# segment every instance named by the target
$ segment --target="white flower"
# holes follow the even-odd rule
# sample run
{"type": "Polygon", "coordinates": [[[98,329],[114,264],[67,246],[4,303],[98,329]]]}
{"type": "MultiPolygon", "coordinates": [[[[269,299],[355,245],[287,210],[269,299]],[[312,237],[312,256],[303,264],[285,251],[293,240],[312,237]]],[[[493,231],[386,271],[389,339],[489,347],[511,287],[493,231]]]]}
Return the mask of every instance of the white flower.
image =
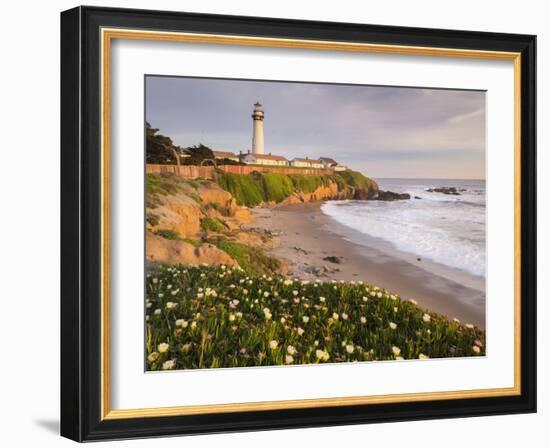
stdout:
{"type": "Polygon", "coordinates": [[[153,284],[157,284],[158,282],[158,278],[153,278],[152,280],[153,284]]]}
{"type": "Polygon", "coordinates": [[[395,330],[397,328],[397,324],[393,322],[390,322],[389,325],[392,330],[395,330]]]}
{"type": "Polygon", "coordinates": [[[398,300],[397,299],[397,296],[392,294],[391,296],[390,294],[390,299],[394,301],[398,300]]]}
{"type": "Polygon", "coordinates": [[[297,351],[295,347],[291,345],[290,344],[287,348],[287,353],[291,355],[293,355],[297,353],[297,351]]]}
{"type": "Polygon", "coordinates": [[[282,318],[281,316],[280,321],[283,325],[286,321],[287,320],[283,317],[282,318]]]}
{"type": "Polygon", "coordinates": [[[243,289],[243,295],[247,295],[248,294],[248,290],[247,289],[243,289]]]}
{"type": "Polygon", "coordinates": [[[297,330],[296,330],[299,336],[302,336],[305,331],[306,330],[304,330],[300,327],[298,327],[297,330]]]}
{"type": "Polygon", "coordinates": [[[382,298],[383,295],[382,292],[378,292],[377,295],[378,298],[382,298]]]}
{"type": "Polygon", "coordinates": [[[153,352],[148,355],[148,361],[152,363],[153,362],[154,362],[158,359],[159,355],[159,353],[157,352],[153,352]]]}
{"type": "Polygon", "coordinates": [[[191,324],[191,328],[194,329],[198,326],[197,325],[196,321],[193,321],[191,324]]]}
{"type": "Polygon", "coordinates": [[[179,319],[175,321],[176,326],[180,327],[185,328],[188,326],[188,322],[186,320],[182,319],[179,319]]]}
{"type": "Polygon", "coordinates": [[[321,361],[328,361],[328,360],[330,357],[327,351],[322,350],[318,349],[315,353],[316,353],[316,358],[320,360],[321,361]]]}
{"type": "Polygon", "coordinates": [[[460,323],[460,320],[459,319],[455,317],[454,319],[453,317],[453,322],[458,323],[460,323]]]}
{"type": "Polygon", "coordinates": [[[429,356],[427,355],[425,355],[421,353],[419,355],[419,359],[423,360],[428,359],[429,359],[429,356]]]}
{"type": "Polygon", "coordinates": [[[393,310],[396,314],[398,311],[398,307],[394,307],[393,310]]]}
{"type": "Polygon", "coordinates": [[[172,287],[172,285],[170,284],[166,286],[167,289],[171,289],[172,287]]]}
{"type": "Polygon", "coordinates": [[[431,318],[431,316],[429,314],[425,313],[422,318],[425,323],[426,321],[426,323],[430,322],[431,318]]]}
{"type": "Polygon", "coordinates": [[[364,324],[368,321],[367,320],[366,317],[362,316],[360,318],[361,323],[364,324]]]}
{"type": "Polygon", "coordinates": [[[323,304],[326,300],[326,298],[321,296],[322,297],[319,297],[320,302],[323,302],[323,304]]]}
{"type": "Polygon", "coordinates": [[[292,364],[294,360],[293,356],[289,355],[286,355],[285,358],[285,363],[288,364],[292,364]]]}
{"type": "Polygon", "coordinates": [[[346,345],[346,349],[347,353],[352,354],[354,350],[354,346],[352,345],[346,345]]]}
{"type": "Polygon", "coordinates": [[[338,320],[339,319],[339,315],[337,313],[333,313],[332,317],[333,317],[334,320],[338,320]]]}
{"type": "Polygon", "coordinates": [[[271,340],[269,343],[269,345],[270,349],[275,350],[278,346],[278,342],[275,340],[271,340]]]}
{"type": "Polygon", "coordinates": [[[163,353],[167,352],[169,348],[169,344],[165,343],[160,343],[157,348],[158,348],[158,352],[163,353]]]}
{"type": "Polygon", "coordinates": [[[376,296],[376,292],[372,291],[371,290],[370,295],[371,297],[375,297],[376,296]]]}
{"type": "Polygon", "coordinates": [[[397,346],[392,346],[392,351],[395,356],[399,356],[401,352],[400,348],[396,347],[397,346]]]}
{"type": "Polygon", "coordinates": [[[296,296],[300,293],[296,290],[293,290],[292,293],[295,297],[296,296]]]}
{"type": "Polygon", "coordinates": [[[235,315],[233,314],[229,314],[229,321],[231,321],[231,322],[235,320],[235,315]]]}
{"type": "Polygon", "coordinates": [[[473,347],[472,345],[472,350],[476,353],[480,353],[480,347],[476,345],[474,345],[473,347]]]}
{"type": "Polygon", "coordinates": [[[264,297],[267,297],[265,298],[269,297],[270,293],[266,291],[263,293],[264,297]]]}
{"type": "Polygon", "coordinates": [[[161,310],[159,309],[155,309],[154,312],[155,315],[159,315],[161,314],[161,310]]]}
{"type": "Polygon", "coordinates": [[[469,324],[469,323],[464,326],[469,329],[473,329],[474,327],[474,325],[473,324],[469,324]]]}
{"type": "Polygon", "coordinates": [[[308,316],[303,316],[302,319],[304,323],[308,323],[310,319],[308,316]]]}
{"type": "Polygon", "coordinates": [[[197,299],[198,298],[200,299],[204,297],[204,294],[202,293],[198,293],[197,295],[197,299]]]}
{"type": "Polygon", "coordinates": [[[164,294],[163,293],[159,293],[158,296],[159,298],[163,298],[164,296],[164,294]]]}
{"type": "Polygon", "coordinates": [[[174,309],[177,305],[177,303],[171,302],[167,302],[166,304],[166,308],[169,309],[174,309]]]}
{"type": "Polygon", "coordinates": [[[398,360],[404,360],[404,358],[400,356],[396,356],[395,359],[398,360]]]}
{"type": "Polygon", "coordinates": [[[237,305],[239,304],[239,300],[235,299],[231,301],[231,303],[236,306],[237,305]]]}
{"type": "Polygon", "coordinates": [[[415,305],[419,304],[418,303],[417,301],[413,299],[409,299],[409,302],[415,305]]]}
{"type": "Polygon", "coordinates": [[[225,270],[226,268],[226,266],[224,265],[222,265],[220,266],[222,270],[225,270]]]}
{"type": "Polygon", "coordinates": [[[146,308],[151,308],[152,304],[152,302],[148,301],[146,303],[146,308]]]}
{"type": "Polygon", "coordinates": [[[293,284],[293,280],[289,279],[285,279],[287,280],[284,280],[283,284],[286,286],[291,285],[293,284]]]}
{"type": "Polygon", "coordinates": [[[162,365],[162,369],[165,370],[169,370],[174,368],[176,363],[176,360],[172,359],[173,360],[168,360],[163,363],[162,365]]]}
{"type": "Polygon", "coordinates": [[[345,320],[349,319],[347,318],[349,317],[347,313],[342,313],[342,318],[345,320]]]}
{"type": "Polygon", "coordinates": [[[368,297],[367,296],[363,296],[362,298],[363,302],[367,302],[368,301],[368,297]]]}
{"type": "Polygon", "coordinates": [[[204,278],[206,275],[203,273],[201,273],[200,276],[202,278],[204,278]]]}
{"type": "Polygon", "coordinates": [[[242,312],[237,312],[236,315],[238,318],[242,318],[243,314],[242,312]]]}

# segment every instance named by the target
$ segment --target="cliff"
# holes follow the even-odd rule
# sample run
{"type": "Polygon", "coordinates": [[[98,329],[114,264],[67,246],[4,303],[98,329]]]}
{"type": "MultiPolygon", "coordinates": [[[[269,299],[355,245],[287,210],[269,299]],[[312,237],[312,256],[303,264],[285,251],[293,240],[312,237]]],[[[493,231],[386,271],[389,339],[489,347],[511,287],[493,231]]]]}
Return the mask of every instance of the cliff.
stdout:
{"type": "Polygon", "coordinates": [[[248,207],[261,205],[290,204],[333,199],[375,199],[378,195],[378,185],[373,181],[357,172],[348,171],[331,175],[312,175],[267,173],[237,174],[217,172],[215,181],[203,179],[186,180],[170,174],[146,174],[146,259],[149,266],[161,263],[180,263],[190,265],[201,264],[239,266],[249,272],[257,274],[270,274],[281,268],[281,262],[267,255],[266,251],[272,249],[275,243],[269,231],[252,228],[253,219],[248,207]]]}
{"type": "Polygon", "coordinates": [[[302,202],[337,199],[375,199],[378,194],[378,186],[375,181],[362,175],[361,173],[349,170],[328,175],[293,174],[263,173],[257,172],[249,175],[243,174],[234,174],[221,171],[216,174],[216,182],[225,190],[231,193],[239,205],[245,205],[251,207],[263,204],[285,203],[290,204],[302,202]]]}

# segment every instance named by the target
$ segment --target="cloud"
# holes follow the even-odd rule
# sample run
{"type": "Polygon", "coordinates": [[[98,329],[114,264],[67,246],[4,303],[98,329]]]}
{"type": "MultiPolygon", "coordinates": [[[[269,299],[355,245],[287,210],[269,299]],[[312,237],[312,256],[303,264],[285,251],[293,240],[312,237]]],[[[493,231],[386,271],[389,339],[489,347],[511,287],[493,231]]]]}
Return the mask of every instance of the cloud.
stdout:
{"type": "Polygon", "coordinates": [[[475,173],[484,172],[485,142],[485,92],[476,91],[349,85],[159,77],[146,77],[146,118],[151,124],[172,137],[177,144],[188,146],[201,142],[222,150],[237,151],[250,149],[252,127],[251,112],[253,103],[258,100],[264,105],[266,116],[264,123],[266,150],[289,157],[300,156],[334,156],[337,160],[356,168],[376,160],[378,176],[383,177],[396,171],[396,164],[404,164],[414,168],[413,175],[407,177],[430,177],[436,167],[440,177],[464,177],[463,170],[475,173]]]}

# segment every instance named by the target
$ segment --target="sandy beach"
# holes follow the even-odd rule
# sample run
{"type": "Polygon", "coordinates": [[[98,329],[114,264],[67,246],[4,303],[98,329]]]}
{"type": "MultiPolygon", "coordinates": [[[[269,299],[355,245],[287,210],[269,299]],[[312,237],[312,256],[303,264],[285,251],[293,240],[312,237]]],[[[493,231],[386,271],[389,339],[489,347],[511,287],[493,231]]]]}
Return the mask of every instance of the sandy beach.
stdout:
{"type": "Polygon", "coordinates": [[[321,211],[322,201],[300,204],[252,209],[256,227],[273,232],[276,236],[277,247],[271,251],[272,255],[287,261],[287,274],[302,279],[308,279],[362,281],[386,288],[406,299],[414,299],[422,306],[432,311],[446,315],[449,319],[458,318],[464,323],[471,323],[485,329],[485,283],[483,278],[470,275],[460,270],[447,267],[395,251],[390,245],[356,232],[336,222],[321,211]]]}

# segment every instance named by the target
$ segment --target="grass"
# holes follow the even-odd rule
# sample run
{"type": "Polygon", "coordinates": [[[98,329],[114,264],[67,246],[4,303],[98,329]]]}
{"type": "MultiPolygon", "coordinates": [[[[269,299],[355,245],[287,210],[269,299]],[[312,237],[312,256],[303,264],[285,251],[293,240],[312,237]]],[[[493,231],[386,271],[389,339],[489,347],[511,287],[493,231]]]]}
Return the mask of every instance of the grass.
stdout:
{"type": "Polygon", "coordinates": [[[145,178],[146,192],[149,194],[156,194],[171,195],[175,194],[178,190],[178,185],[182,182],[177,176],[170,174],[154,174],[148,173],[145,178]]]}
{"type": "Polygon", "coordinates": [[[215,218],[206,217],[202,219],[201,220],[201,229],[205,231],[220,232],[226,230],[226,226],[224,222],[222,220],[215,218]]]}
{"type": "Polygon", "coordinates": [[[146,218],[146,222],[152,226],[154,226],[158,225],[160,221],[158,216],[152,213],[147,213],[146,218]]]}
{"type": "Polygon", "coordinates": [[[485,354],[485,333],[472,325],[460,323],[430,312],[381,288],[359,282],[302,282],[279,276],[252,276],[239,269],[224,267],[166,265],[147,277],[146,289],[146,346],[148,370],[234,367],[321,363],[481,356],[485,354]]]}
{"type": "Polygon", "coordinates": [[[185,238],[182,240],[192,245],[197,248],[201,246],[202,244],[202,242],[201,241],[190,238],[185,238]]]}
{"type": "Polygon", "coordinates": [[[367,189],[373,188],[375,183],[360,173],[349,170],[328,175],[291,174],[265,173],[255,172],[251,174],[236,174],[219,171],[217,175],[217,181],[220,186],[234,196],[238,204],[252,207],[265,202],[280,202],[294,193],[299,192],[310,193],[322,186],[327,186],[332,182],[336,182],[339,192],[349,187],[367,189]]]}
{"type": "Polygon", "coordinates": [[[180,234],[176,231],[168,229],[161,229],[156,231],[155,230],[154,234],[163,238],[170,240],[182,240],[180,234]]]}
{"type": "Polygon", "coordinates": [[[275,258],[268,256],[259,248],[251,247],[241,243],[225,240],[219,240],[215,244],[237,262],[244,271],[253,275],[271,274],[280,267],[280,262],[275,258]]]}

